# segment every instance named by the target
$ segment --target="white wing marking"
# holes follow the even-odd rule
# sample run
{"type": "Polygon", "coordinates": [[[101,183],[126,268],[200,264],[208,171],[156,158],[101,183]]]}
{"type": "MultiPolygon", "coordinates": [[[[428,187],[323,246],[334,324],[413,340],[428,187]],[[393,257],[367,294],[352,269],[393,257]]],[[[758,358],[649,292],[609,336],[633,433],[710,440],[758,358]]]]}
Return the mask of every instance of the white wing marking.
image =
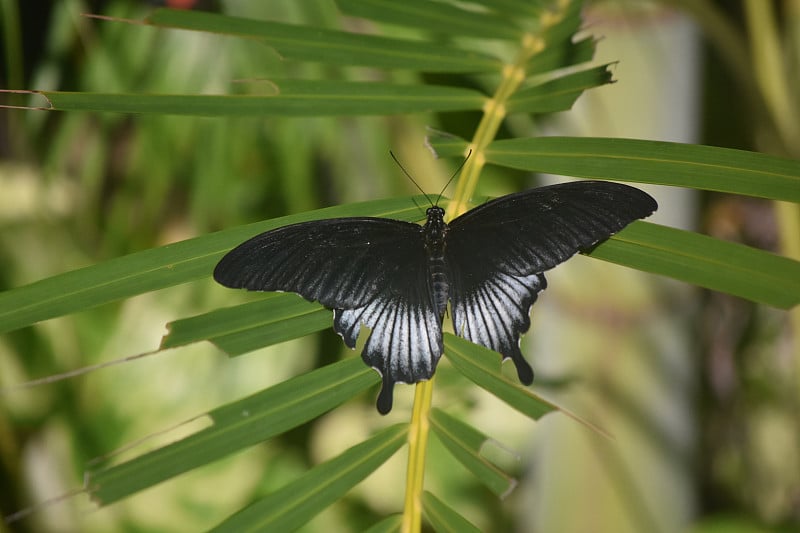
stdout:
{"type": "Polygon", "coordinates": [[[391,407],[391,391],[394,383],[414,383],[431,378],[442,353],[441,325],[432,306],[419,305],[400,299],[392,301],[388,298],[377,297],[361,308],[349,309],[336,309],[334,313],[334,328],[350,348],[354,349],[362,323],[372,331],[364,346],[362,357],[367,364],[379,372],[385,382],[379,398],[379,410],[386,413],[391,407]]]}
{"type": "Polygon", "coordinates": [[[501,353],[504,358],[512,358],[522,381],[529,383],[532,378],[530,367],[524,360],[519,349],[519,337],[530,328],[529,311],[538,293],[546,287],[546,282],[543,274],[514,275],[499,271],[465,295],[453,298],[452,303],[453,325],[457,334],[470,341],[501,353]]]}

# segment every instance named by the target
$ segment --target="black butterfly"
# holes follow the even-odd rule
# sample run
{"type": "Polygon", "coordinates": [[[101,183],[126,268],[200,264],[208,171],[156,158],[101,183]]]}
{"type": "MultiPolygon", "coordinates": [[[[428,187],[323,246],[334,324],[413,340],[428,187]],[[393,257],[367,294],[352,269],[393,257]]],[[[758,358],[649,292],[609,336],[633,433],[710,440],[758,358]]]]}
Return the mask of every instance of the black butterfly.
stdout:
{"type": "Polygon", "coordinates": [[[334,327],[349,348],[354,348],[362,324],[372,329],[362,353],[363,360],[382,375],[383,385],[376,404],[382,415],[391,411],[394,383],[415,383],[432,377],[443,350],[442,323],[449,300],[456,335],[489,348],[514,362],[521,383],[532,384],[533,371],[520,352],[519,337],[530,328],[529,311],[539,292],[547,287],[543,272],[608,238],[635,220],[649,216],[658,208],[654,199],[639,189],[613,182],[581,181],[542,187],[494,199],[471,210],[447,224],[441,206],[428,207],[425,226],[397,220],[366,217],[329,219],[294,224],[263,233],[234,248],[216,265],[213,278],[223,286],[260,291],[291,291],[334,310],[334,327]]]}

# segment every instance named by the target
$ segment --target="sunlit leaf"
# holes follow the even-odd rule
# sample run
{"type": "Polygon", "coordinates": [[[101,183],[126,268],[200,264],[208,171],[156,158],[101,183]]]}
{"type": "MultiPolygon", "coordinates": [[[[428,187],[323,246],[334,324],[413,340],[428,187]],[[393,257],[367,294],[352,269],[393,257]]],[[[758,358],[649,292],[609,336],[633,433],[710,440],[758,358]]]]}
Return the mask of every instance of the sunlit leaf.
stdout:
{"type": "Polygon", "coordinates": [[[204,340],[209,340],[231,356],[239,355],[267,346],[304,336],[331,326],[331,311],[316,303],[309,302],[294,294],[268,293],[263,300],[248,303],[237,306],[215,310],[201,315],[172,322],[167,325],[169,332],[162,340],[161,348],[166,349],[204,340]]]}
{"type": "Polygon", "coordinates": [[[220,407],[208,413],[214,425],[181,440],[115,466],[90,471],[87,483],[93,499],[102,505],[106,505],[173,477],[261,442],[315,418],[365,390],[379,381],[378,375],[357,357],[352,357],[281,383],[245,398],[220,407]]]}

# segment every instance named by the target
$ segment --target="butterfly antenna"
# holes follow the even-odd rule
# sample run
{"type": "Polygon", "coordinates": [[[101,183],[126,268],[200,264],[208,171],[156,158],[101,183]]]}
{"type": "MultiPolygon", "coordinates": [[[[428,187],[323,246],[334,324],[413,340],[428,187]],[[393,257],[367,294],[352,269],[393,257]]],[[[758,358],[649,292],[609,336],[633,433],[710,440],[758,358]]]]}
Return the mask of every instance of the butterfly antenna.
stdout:
{"type": "Polygon", "coordinates": [[[438,205],[440,199],[445,191],[452,182],[460,172],[470,157],[472,153],[472,149],[470,149],[468,153],[457,169],[456,169],[439,194],[436,201],[436,205],[438,205]]]}
{"type": "Polygon", "coordinates": [[[392,158],[402,171],[408,178],[422,193],[426,198],[431,205],[436,205],[431,202],[430,198],[427,194],[413,178],[409,173],[403,166],[393,152],[390,150],[389,152],[392,158]]]}
{"type": "MultiPolygon", "coordinates": [[[[418,209],[423,215],[425,214],[425,209],[422,208],[417,201],[415,197],[412,197],[412,200],[415,205],[418,209]]],[[[424,218],[424,216],[422,217],[424,218]]]]}

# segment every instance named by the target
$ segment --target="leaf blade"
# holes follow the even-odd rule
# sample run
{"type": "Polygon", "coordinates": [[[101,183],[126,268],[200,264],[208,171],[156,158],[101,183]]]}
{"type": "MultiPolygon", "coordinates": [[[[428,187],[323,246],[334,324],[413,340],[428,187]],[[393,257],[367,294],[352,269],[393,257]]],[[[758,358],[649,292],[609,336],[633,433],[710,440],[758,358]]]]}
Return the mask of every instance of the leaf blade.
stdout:
{"type": "Polygon", "coordinates": [[[92,498],[100,505],[107,505],[178,475],[231,454],[275,436],[312,419],[344,402],[375,384],[379,379],[376,373],[364,365],[360,358],[352,357],[291,379],[247,397],[220,407],[208,413],[214,424],[185,438],[117,465],[88,472],[87,482],[92,498]]]}
{"type": "Polygon", "coordinates": [[[788,309],[800,304],[800,262],[740,244],[716,239],[697,233],[641,221],[637,221],[591,251],[587,255],[640,270],[663,275],[710,289],[730,294],[779,308],[788,309]]]}
{"type": "Polygon", "coordinates": [[[570,39],[557,45],[550,45],[530,58],[527,63],[526,72],[529,76],[535,74],[552,71],[560,68],[573,66],[582,63],[590,61],[594,56],[597,41],[592,38],[585,38],[573,43],[570,39]]]}
{"type": "Polygon", "coordinates": [[[608,64],[568,74],[521,90],[509,99],[507,107],[510,113],[518,112],[533,113],[553,113],[571,109],[578,97],[586,90],[604,85],[612,82],[612,75],[608,68],[608,64]]]}
{"type": "Polygon", "coordinates": [[[540,397],[505,378],[500,372],[500,355],[495,352],[448,333],[444,335],[445,341],[445,354],[453,365],[458,370],[473,382],[496,396],[518,411],[535,420],[548,413],[557,410],[556,406],[540,397]]]}
{"type": "Polygon", "coordinates": [[[508,40],[519,40],[523,34],[516,21],[508,17],[489,12],[478,13],[461,9],[455,5],[424,0],[406,0],[402,2],[395,2],[391,0],[336,0],[339,7],[346,14],[390,24],[405,26],[448,34],[482,38],[490,38],[508,40]]]}
{"type": "Polygon", "coordinates": [[[479,529],[445,503],[430,492],[426,491],[422,494],[423,510],[425,516],[431,524],[435,531],[442,533],[456,533],[467,532],[480,533],[479,529]]]}
{"type": "Polygon", "coordinates": [[[402,515],[397,514],[389,516],[375,524],[365,531],[364,533],[398,533],[401,531],[402,519],[402,515]]]}
{"type": "Polygon", "coordinates": [[[275,49],[283,58],[342,66],[352,65],[434,72],[484,72],[499,71],[502,66],[499,60],[489,55],[441,44],[434,47],[428,42],[340,31],[331,29],[242,18],[201,11],[158,9],[147,18],[148,23],[158,26],[219,33],[259,39],[275,49]]]}
{"type": "Polygon", "coordinates": [[[517,484],[515,480],[486,459],[480,455],[480,449],[490,439],[478,430],[438,409],[433,409],[430,416],[431,426],[437,436],[443,444],[460,463],[471,472],[496,495],[501,498],[510,493],[517,484]]]}
{"type": "Polygon", "coordinates": [[[421,112],[478,110],[487,98],[476,90],[454,87],[414,84],[397,84],[378,82],[360,82],[317,80],[276,80],[267,82],[271,95],[202,95],[196,94],[166,95],[162,94],[88,93],[53,91],[36,91],[49,100],[52,110],[179,115],[213,117],[222,116],[281,116],[304,117],[386,115],[421,112]]]}
{"type": "Polygon", "coordinates": [[[338,206],[272,219],[138,252],[54,276],[0,293],[0,333],[20,328],[40,321],[91,308],[125,298],[210,276],[215,264],[228,249],[257,234],[284,225],[311,220],[341,216],[382,216],[411,221],[419,219],[419,209],[410,198],[364,202],[338,206]]]}
{"type": "Polygon", "coordinates": [[[633,139],[553,137],[499,140],[492,143],[487,150],[487,161],[494,164],[525,170],[594,179],[606,179],[686,187],[781,200],[800,202],[800,162],[759,153],[707,146],[633,139]]]}
{"type": "Polygon", "coordinates": [[[368,440],[350,448],[338,456],[317,466],[286,486],[234,514],[215,527],[210,531],[289,531],[297,528],[340,498],[349,490],[392,456],[406,441],[407,428],[404,424],[389,427],[379,432],[368,440]]]}
{"type": "Polygon", "coordinates": [[[264,299],[213,311],[192,317],[167,323],[168,334],[162,338],[160,349],[168,349],[206,340],[210,341],[231,356],[237,356],[264,347],[295,339],[324,329],[331,326],[331,312],[320,305],[303,299],[297,295],[289,293],[267,293],[264,299]]]}

